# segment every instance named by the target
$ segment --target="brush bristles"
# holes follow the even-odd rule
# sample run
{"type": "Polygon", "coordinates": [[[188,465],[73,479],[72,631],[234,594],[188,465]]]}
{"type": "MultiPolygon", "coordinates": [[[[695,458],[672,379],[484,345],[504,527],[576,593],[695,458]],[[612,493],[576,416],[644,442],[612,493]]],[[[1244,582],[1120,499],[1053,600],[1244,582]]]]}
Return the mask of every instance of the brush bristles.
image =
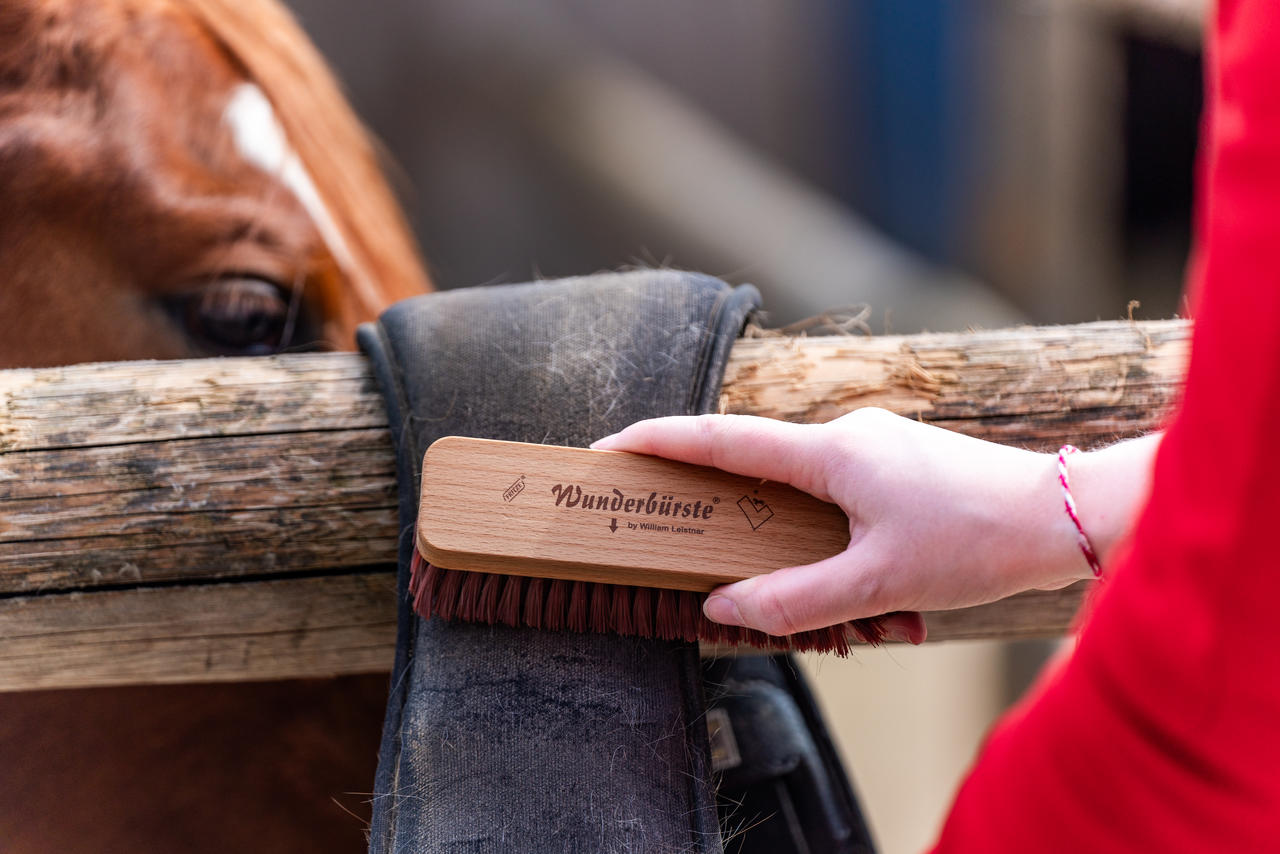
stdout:
{"type": "Polygon", "coordinates": [[[622,635],[635,635],[635,626],[633,604],[634,597],[630,595],[627,587],[614,585],[612,589],[612,598],[610,620],[610,628],[622,635]]]}
{"type": "Polygon", "coordinates": [[[632,625],[636,636],[653,637],[653,602],[652,589],[645,587],[629,588],[632,592],[632,608],[633,618],[632,625]]]}
{"type": "Polygon", "coordinates": [[[853,642],[879,644],[886,638],[879,620],[857,620],[837,626],[778,638],[757,631],[710,622],[701,612],[704,593],[585,582],[544,579],[439,569],[425,561],[415,552],[411,566],[410,592],[414,609],[420,616],[559,631],[607,633],[672,640],[697,640],[726,645],[747,644],[762,648],[828,652],[841,656],[849,654],[853,642]]]}
{"type": "Polygon", "coordinates": [[[523,623],[527,626],[534,629],[540,629],[544,626],[543,615],[544,599],[547,582],[541,578],[534,577],[528,580],[528,584],[524,592],[523,623]]]}
{"type": "Polygon", "coordinates": [[[569,606],[569,594],[570,586],[569,582],[559,579],[555,579],[550,582],[543,612],[543,627],[550,631],[558,631],[565,628],[569,606]]]}
{"type": "Polygon", "coordinates": [[[522,602],[525,579],[518,576],[509,576],[504,579],[502,593],[498,603],[497,616],[497,622],[514,627],[519,626],[522,613],[522,602]]]}
{"type": "Polygon", "coordinates": [[[680,634],[679,620],[678,591],[666,589],[659,589],[657,598],[655,616],[655,637],[664,640],[677,640],[680,634]]]}
{"type": "Polygon", "coordinates": [[[591,584],[590,589],[591,598],[590,613],[590,631],[597,633],[606,633],[612,630],[612,622],[613,586],[606,584],[591,584]]]}
{"type": "Polygon", "coordinates": [[[588,628],[588,609],[589,583],[581,581],[573,581],[570,593],[565,626],[569,631],[578,632],[585,632],[588,628]]]}
{"type": "Polygon", "coordinates": [[[476,612],[476,621],[492,625],[498,621],[498,608],[502,586],[506,577],[494,574],[485,574],[481,590],[480,605],[476,612]]]}
{"type": "Polygon", "coordinates": [[[465,573],[459,592],[455,615],[456,619],[466,622],[482,622],[483,618],[480,612],[481,597],[485,577],[485,573],[465,573]]]}

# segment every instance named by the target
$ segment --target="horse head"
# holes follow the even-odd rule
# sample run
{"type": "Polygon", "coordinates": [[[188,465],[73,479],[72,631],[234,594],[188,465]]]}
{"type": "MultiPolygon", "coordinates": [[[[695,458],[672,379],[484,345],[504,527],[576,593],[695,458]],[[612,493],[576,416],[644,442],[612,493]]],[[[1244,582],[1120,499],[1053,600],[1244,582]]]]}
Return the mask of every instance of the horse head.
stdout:
{"type": "MultiPolygon", "coordinates": [[[[0,368],[105,360],[264,353],[311,347],[351,347],[353,327],[393,300],[427,290],[427,279],[399,209],[377,166],[374,150],[327,68],[288,13],[273,0],[0,0],[0,368]]],[[[327,682],[99,689],[0,695],[0,751],[10,772],[0,776],[0,848],[22,852],[92,847],[125,850],[360,850],[362,823],[329,800],[334,793],[359,790],[371,779],[387,679],[384,675],[327,682]]]]}
{"type": "Polygon", "coordinates": [[[354,327],[391,301],[429,289],[413,240],[376,161],[374,146],[345,101],[330,71],[286,10],[269,0],[8,0],[0,15],[0,367],[48,365],[85,361],[267,353],[315,347],[350,348],[354,327]]]}

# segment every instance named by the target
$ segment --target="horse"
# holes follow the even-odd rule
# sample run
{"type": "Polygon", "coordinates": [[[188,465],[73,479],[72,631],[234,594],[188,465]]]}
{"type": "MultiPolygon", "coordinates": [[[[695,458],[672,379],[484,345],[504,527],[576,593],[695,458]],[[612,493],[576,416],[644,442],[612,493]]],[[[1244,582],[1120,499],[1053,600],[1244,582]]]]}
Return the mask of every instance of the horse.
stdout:
{"type": "MultiPolygon", "coordinates": [[[[293,18],[276,0],[5,0],[0,18],[0,368],[50,366],[87,361],[247,355],[353,346],[353,329],[392,301],[430,290],[430,280],[379,162],[378,149],[346,103],[332,74],[293,18]]],[[[142,686],[0,694],[0,848],[11,854],[50,851],[354,851],[364,847],[363,802],[368,800],[387,685],[385,673],[365,677],[237,685],[142,686]]]]}
{"type": "Polygon", "coordinates": [[[269,0],[8,0],[0,13],[0,247],[7,284],[0,294],[0,365],[53,365],[93,359],[165,358],[266,352],[317,343],[350,348],[353,327],[393,300],[427,290],[427,279],[409,231],[377,164],[373,147],[322,60],[284,9],[269,0]],[[59,328],[76,334],[50,341],[59,328]],[[236,327],[251,318],[255,329],[236,327]]]}

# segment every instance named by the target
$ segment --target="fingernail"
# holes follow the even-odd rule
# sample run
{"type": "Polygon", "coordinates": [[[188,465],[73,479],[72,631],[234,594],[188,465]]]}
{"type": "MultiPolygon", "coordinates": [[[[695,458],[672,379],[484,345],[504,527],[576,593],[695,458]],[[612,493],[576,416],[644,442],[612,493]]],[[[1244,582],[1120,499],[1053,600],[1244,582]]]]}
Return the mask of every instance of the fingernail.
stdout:
{"type": "Polygon", "coordinates": [[[913,627],[897,624],[890,626],[886,633],[887,638],[894,641],[909,643],[913,645],[919,645],[923,643],[924,637],[916,631],[913,627]]]}
{"type": "Polygon", "coordinates": [[[909,628],[899,625],[893,625],[888,628],[886,635],[887,639],[898,642],[912,643],[912,634],[909,628]]]}
{"type": "Polygon", "coordinates": [[[613,442],[619,434],[617,433],[613,433],[599,439],[592,443],[589,447],[592,449],[605,449],[604,446],[613,442]]]}
{"type": "Polygon", "coordinates": [[[742,626],[744,622],[735,602],[727,597],[720,595],[711,595],[704,602],[703,609],[705,616],[713,622],[729,625],[742,626]]]}

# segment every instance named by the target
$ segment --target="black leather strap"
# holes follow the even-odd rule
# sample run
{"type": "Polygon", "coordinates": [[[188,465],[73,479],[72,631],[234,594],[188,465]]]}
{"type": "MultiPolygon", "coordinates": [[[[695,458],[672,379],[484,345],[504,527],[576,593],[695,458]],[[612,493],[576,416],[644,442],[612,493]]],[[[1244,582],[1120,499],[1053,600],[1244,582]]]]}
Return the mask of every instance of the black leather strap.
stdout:
{"type": "Polygon", "coordinates": [[[718,796],[722,829],[742,829],[726,842],[726,854],[875,854],[875,847],[854,790],[803,675],[790,655],[746,655],[702,662],[709,700],[708,723],[712,735],[713,767],[718,773],[718,796]]]}

